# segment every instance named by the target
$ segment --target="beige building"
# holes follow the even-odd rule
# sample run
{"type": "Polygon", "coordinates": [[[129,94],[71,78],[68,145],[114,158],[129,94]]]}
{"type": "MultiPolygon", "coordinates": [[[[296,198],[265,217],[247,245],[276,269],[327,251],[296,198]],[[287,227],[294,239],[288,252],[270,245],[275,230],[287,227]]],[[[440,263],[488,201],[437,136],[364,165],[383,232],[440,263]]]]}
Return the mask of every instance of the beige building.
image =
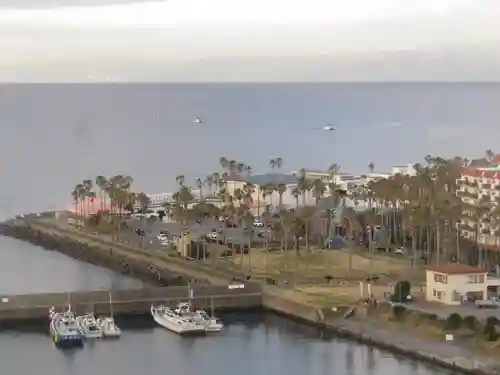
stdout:
{"type": "Polygon", "coordinates": [[[482,300],[486,300],[492,292],[496,296],[498,286],[500,286],[500,278],[489,277],[485,269],[465,265],[456,263],[457,264],[447,264],[428,267],[426,271],[426,300],[451,305],[460,305],[465,301],[482,300]]]}

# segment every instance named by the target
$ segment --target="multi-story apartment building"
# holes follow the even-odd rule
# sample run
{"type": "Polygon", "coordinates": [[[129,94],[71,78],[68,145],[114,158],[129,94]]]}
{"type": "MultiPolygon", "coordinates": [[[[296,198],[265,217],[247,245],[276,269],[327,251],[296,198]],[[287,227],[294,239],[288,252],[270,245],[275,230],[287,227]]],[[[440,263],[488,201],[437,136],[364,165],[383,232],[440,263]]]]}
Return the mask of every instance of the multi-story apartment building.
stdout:
{"type": "Polygon", "coordinates": [[[470,205],[464,212],[464,217],[461,222],[462,232],[464,236],[475,240],[476,236],[476,231],[479,230],[478,237],[478,242],[487,247],[496,248],[500,248],[500,238],[497,232],[499,228],[498,221],[489,213],[498,204],[500,197],[500,159],[498,165],[491,165],[487,167],[467,167],[463,168],[460,180],[459,191],[464,202],[470,205]],[[482,216],[479,220],[479,226],[477,226],[478,215],[482,216]],[[481,215],[479,213],[484,210],[481,215]]]}

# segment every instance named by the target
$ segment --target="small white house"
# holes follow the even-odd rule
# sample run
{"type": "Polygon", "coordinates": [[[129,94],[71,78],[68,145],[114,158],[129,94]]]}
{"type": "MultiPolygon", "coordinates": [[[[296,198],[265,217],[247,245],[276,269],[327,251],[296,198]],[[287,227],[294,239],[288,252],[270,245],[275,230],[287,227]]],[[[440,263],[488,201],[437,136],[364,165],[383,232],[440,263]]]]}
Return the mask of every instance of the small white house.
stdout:
{"type": "Polygon", "coordinates": [[[459,264],[444,264],[437,266],[428,266],[426,273],[426,299],[429,301],[439,302],[449,305],[459,305],[465,301],[486,300],[490,294],[497,294],[497,290],[500,283],[500,278],[489,278],[485,269],[459,264]]]}

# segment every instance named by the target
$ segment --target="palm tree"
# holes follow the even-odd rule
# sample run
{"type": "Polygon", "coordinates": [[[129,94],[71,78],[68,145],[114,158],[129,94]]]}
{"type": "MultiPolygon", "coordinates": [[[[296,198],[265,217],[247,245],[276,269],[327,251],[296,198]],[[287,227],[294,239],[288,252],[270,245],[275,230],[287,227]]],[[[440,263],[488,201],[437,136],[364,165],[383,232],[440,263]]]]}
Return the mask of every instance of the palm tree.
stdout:
{"type": "Polygon", "coordinates": [[[315,199],[315,203],[317,206],[320,200],[324,195],[326,189],[325,185],[321,179],[317,179],[313,181],[312,185],[313,195],[315,199]]]}
{"type": "Polygon", "coordinates": [[[487,149],[489,150],[486,150],[485,155],[489,163],[490,162],[491,162],[495,155],[495,154],[491,149],[487,149]]]}
{"type": "Polygon", "coordinates": [[[176,182],[181,186],[183,186],[185,181],[185,176],[181,174],[176,177],[176,182]]]}
{"type": "Polygon", "coordinates": [[[368,168],[371,174],[372,172],[373,174],[375,167],[375,166],[373,162],[369,162],[368,164],[368,168]]]}
{"type": "Polygon", "coordinates": [[[108,183],[107,178],[101,175],[100,175],[96,177],[96,184],[99,188],[99,196],[101,203],[101,212],[104,211],[105,200],[104,193],[107,187],[108,183]]]}
{"type": "Polygon", "coordinates": [[[215,179],[213,174],[205,176],[205,180],[204,182],[208,187],[210,197],[212,194],[212,186],[214,185],[215,179]]]}
{"type": "Polygon", "coordinates": [[[135,199],[138,203],[140,207],[140,209],[142,213],[146,213],[151,203],[151,199],[143,192],[141,192],[135,195],[135,199]]]}
{"type": "Polygon", "coordinates": [[[280,170],[283,164],[283,160],[281,157],[277,157],[270,160],[269,165],[272,168],[270,169],[275,169],[280,170]]]}
{"type": "Polygon", "coordinates": [[[196,182],[196,186],[199,190],[200,195],[200,199],[203,199],[203,191],[202,189],[203,185],[203,181],[199,178],[197,178],[195,182],[196,182]]]}

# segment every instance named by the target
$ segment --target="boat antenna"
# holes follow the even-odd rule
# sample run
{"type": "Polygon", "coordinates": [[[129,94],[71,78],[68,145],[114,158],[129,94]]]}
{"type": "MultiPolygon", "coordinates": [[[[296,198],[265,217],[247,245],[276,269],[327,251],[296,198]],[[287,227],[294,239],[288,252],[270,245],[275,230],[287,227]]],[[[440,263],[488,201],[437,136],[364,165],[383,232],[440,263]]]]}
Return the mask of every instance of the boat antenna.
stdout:
{"type": "Polygon", "coordinates": [[[113,319],[113,311],[112,298],[112,294],[110,289],[109,293],[109,297],[110,309],[110,315],[113,319]]]}
{"type": "Polygon", "coordinates": [[[68,309],[67,307],[68,312],[71,312],[71,301],[70,292],[67,293],[68,305],[68,309]]]}
{"type": "Polygon", "coordinates": [[[193,291],[191,283],[191,280],[189,280],[188,283],[188,295],[189,303],[192,304],[193,295],[193,291]]]}

